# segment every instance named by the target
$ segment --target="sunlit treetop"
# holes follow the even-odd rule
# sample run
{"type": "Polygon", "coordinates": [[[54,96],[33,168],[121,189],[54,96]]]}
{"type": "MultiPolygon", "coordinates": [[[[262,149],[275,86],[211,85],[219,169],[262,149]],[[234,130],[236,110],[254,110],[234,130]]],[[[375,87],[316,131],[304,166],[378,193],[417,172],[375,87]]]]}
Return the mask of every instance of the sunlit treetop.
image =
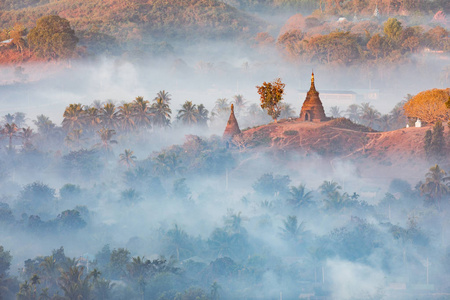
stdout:
{"type": "Polygon", "coordinates": [[[423,121],[429,123],[434,123],[437,121],[447,122],[450,117],[450,108],[445,104],[449,102],[450,92],[450,88],[445,89],[433,89],[421,92],[409,100],[404,106],[406,116],[412,118],[418,118],[423,121]]]}

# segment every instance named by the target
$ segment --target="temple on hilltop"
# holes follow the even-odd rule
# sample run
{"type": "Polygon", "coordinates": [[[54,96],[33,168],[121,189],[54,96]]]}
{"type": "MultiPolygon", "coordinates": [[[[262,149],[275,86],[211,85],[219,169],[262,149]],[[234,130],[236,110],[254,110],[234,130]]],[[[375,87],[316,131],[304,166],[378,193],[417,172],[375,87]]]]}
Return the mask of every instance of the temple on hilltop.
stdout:
{"type": "Polygon", "coordinates": [[[234,135],[240,134],[241,132],[239,128],[239,126],[234,113],[234,106],[235,105],[231,104],[231,111],[229,119],[223,135],[223,139],[228,141],[232,139],[234,135]]]}
{"type": "Polygon", "coordinates": [[[311,80],[311,85],[310,89],[307,93],[307,95],[302,107],[300,114],[300,120],[304,121],[321,122],[327,120],[322,103],[319,97],[319,92],[315,89],[314,78],[314,73],[312,73],[311,80]]]}

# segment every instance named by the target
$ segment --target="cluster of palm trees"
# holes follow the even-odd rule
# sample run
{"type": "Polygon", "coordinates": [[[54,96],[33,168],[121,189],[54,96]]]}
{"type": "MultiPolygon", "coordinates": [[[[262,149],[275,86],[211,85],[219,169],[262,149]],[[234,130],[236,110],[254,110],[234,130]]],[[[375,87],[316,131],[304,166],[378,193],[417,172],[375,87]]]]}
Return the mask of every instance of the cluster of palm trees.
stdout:
{"type": "Polygon", "coordinates": [[[331,117],[335,118],[348,117],[352,122],[360,124],[379,130],[384,131],[393,130],[405,127],[408,121],[404,114],[403,106],[406,101],[402,101],[393,108],[389,114],[382,114],[369,103],[362,103],[361,105],[353,104],[349,105],[346,111],[341,111],[339,107],[335,106],[331,107],[329,112],[331,117]]]}
{"type": "Polygon", "coordinates": [[[206,126],[209,119],[208,114],[209,116],[209,111],[205,107],[202,103],[198,105],[192,103],[192,101],[186,101],[182,106],[182,107],[178,112],[177,119],[181,121],[185,125],[192,125],[197,124],[202,126],[206,126]]]}
{"type": "Polygon", "coordinates": [[[426,200],[427,204],[436,206],[440,211],[442,208],[442,200],[445,199],[450,200],[450,176],[444,170],[439,167],[439,165],[435,165],[429,169],[429,171],[426,175],[425,182],[420,184],[420,190],[422,194],[426,196],[426,200]]]}
{"type": "Polygon", "coordinates": [[[10,152],[13,148],[13,138],[21,138],[23,142],[23,148],[26,149],[31,148],[31,139],[34,135],[33,130],[29,127],[21,127],[25,125],[25,114],[21,112],[18,112],[12,115],[8,114],[3,117],[4,121],[4,125],[0,127],[0,139],[7,138],[8,140],[8,149],[10,152]]]}
{"type": "Polygon", "coordinates": [[[28,280],[21,284],[16,297],[19,300],[30,300],[71,299],[91,299],[93,295],[95,299],[109,299],[113,285],[110,281],[100,277],[100,272],[96,269],[87,274],[85,267],[80,265],[80,260],[72,259],[67,258],[63,263],[58,263],[53,255],[44,258],[36,270],[38,274],[34,273],[28,280]],[[63,292],[64,296],[56,296],[60,290],[63,292]],[[53,296],[50,294],[56,294],[53,296]]]}
{"type": "Polygon", "coordinates": [[[136,97],[134,101],[130,103],[124,103],[118,107],[112,102],[103,103],[96,101],[90,106],[84,106],[80,104],[70,104],[66,109],[63,115],[62,127],[66,132],[70,132],[78,130],[97,131],[101,128],[106,128],[110,130],[116,130],[128,132],[144,128],[149,128],[153,126],[165,127],[170,125],[171,112],[169,105],[171,99],[170,94],[163,90],[159,92],[151,104],[142,97],[136,97]]]}
{"type": "MultiPolygon", "coordinates": [[[[243,115],[244,113],[251,118],[245,120],[255,123],[267,122],[271,120],[266,111],[262,110],[260,105],[255,103],[248,105],[248,103],[241,94],[233,96],[233,100],[231,102],[226,98],[220,98],[216,100],[214,108],[211,114],[211,118],[217,118],[221,120],[229,117],[230,109],[231,104],[234,104],[235,113],[238,117],[243,115]]],[[[281,112],[279,118],[282,119],[293,117],[296,115],[296,111],[293,109],[291,104],[282,102],[280,105],[281,112]]],[[[246,125],[252,125],[251,123],[246,125]]]]}

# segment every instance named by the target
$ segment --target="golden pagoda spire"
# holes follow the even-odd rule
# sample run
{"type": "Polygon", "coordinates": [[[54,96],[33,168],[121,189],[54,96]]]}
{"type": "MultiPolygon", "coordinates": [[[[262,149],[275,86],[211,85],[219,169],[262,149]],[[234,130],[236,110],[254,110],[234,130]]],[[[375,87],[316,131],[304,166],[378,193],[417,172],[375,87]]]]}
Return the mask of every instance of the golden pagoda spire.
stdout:
{"type": "Polygon", "coordinates": [[[315,86],[314,77],[314,73],[312,70],[311,80],[311,84],[310,91],[315,91],[315,86]]]}

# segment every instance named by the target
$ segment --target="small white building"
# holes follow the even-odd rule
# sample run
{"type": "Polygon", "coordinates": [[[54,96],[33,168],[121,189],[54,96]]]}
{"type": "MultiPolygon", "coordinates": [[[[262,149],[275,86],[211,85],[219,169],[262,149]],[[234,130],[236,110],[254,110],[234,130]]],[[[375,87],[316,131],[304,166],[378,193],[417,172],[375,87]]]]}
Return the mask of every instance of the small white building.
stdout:
{"type": "Polygon", "coordinates": [[[417,119],[416,123],[415,121],[415,127],[422,127],[422,125],[420,119],[417,119]]]}
{"type": "Polygon", "coordinates": [[[0,41],[0,47],[5,46],[7,46],[11,44],[13,39],[7,39],[9,40],[0,41]]]}

